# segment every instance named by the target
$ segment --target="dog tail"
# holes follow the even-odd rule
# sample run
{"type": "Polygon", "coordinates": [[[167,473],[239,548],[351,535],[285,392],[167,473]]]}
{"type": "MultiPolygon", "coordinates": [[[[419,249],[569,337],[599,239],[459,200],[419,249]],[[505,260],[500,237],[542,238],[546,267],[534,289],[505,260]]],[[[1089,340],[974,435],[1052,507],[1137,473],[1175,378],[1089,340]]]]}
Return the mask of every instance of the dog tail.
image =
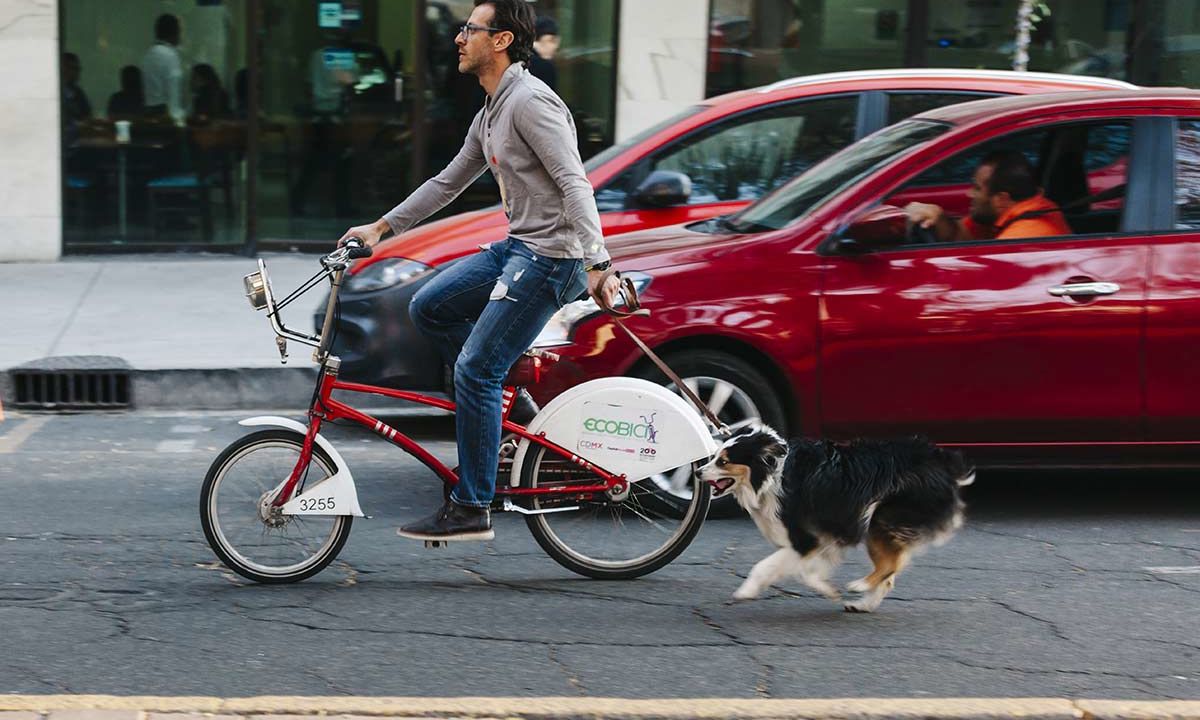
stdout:
{"type": "Polygon", "coordinates": [[[976,476],[976,472],[974,467],[971,467],[965,475],[957,480],[957,485],[961,487],[970,485],[974,483],[976,476]]]}

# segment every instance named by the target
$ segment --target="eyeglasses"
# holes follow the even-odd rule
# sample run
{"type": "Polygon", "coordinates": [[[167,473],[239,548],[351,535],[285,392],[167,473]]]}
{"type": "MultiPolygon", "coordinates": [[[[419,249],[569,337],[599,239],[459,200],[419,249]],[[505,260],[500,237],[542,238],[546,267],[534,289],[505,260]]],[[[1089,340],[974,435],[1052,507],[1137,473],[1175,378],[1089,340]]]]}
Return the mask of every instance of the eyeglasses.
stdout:
{"type": "Polygon", "coordinates": [[[476,25],[468,22],[459,28],[458,36],[462,36],[468,39],[470,38],[473,32],[485,31],[489,33],[500,32],[502,29],[493,27],[476,25]]]}

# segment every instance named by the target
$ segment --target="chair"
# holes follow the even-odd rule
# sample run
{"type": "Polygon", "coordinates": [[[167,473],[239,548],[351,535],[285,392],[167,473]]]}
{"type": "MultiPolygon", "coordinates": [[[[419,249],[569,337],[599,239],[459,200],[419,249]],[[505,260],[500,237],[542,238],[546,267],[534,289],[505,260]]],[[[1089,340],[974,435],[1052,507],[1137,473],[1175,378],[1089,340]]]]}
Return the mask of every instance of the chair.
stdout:
{"type": "Polygon", "coordinates": [[[233,221],[233,157],[244,146],[245,126],[242,122],[219,121],[190,129],[190,147],[193,172],[176,173],[157,177],[147,183],[150,223],[152,239],[157,242],[165,221],[171,218],[190,218],[199,212],[201,237],[205,243],[213,240],[213,223],[210,190],[217,189],[222,191],[227,224],[233,221]]]}

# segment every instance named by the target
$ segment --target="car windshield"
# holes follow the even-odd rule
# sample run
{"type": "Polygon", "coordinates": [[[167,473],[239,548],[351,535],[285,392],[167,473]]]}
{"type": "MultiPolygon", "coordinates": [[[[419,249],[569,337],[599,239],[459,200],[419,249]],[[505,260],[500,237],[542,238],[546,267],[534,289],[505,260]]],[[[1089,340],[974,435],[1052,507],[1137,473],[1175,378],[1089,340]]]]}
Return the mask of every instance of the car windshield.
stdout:
{"type": "Polygon", "coordinates": [[[681,112],[666,119],[640,132],[620,143],[611,146],[588,159],[584,164],[585,172],[589,174],[628,149],[633,147],[659,132],[669,127],[703,111],[710,108],[705,105],[694,105],[681,112]]]}
{"type": "Polygon", "coordinates": [[[743,233],[763,232],[782,228],[814,209],[869,173],[877,167],[943,133],[950,129],[951,125],[925,120],[908,120],[880,130],[835,154],[722,223],[725,229],[743,233]]]}

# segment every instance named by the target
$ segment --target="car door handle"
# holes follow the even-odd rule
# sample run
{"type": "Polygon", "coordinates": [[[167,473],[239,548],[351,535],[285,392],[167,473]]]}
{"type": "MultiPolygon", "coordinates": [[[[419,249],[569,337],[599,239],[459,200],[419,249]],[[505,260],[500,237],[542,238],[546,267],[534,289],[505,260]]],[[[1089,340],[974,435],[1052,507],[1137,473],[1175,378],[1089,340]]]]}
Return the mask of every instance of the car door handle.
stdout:
{"type": "Polygon", "coordinates": [[[1056,297],[1067,297],[1109,295],[1119,292],[1120,288],[1119,284],[1108,282],[1083,282],[1052,286],[1046,289],[1049,294],[1056,297]]]}

